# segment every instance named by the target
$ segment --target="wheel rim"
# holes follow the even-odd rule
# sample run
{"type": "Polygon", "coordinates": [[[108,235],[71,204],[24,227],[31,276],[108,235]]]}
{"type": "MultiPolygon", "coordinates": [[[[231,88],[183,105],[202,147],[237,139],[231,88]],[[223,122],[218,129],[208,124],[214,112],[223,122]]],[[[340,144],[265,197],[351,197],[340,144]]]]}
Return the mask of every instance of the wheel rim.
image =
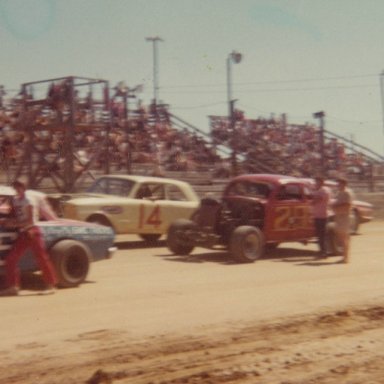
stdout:
{"type": "Polygon", "coordinates": [[[255,259],[259,257],[260,249],[260,243],[259,238],[256,234],[251,234],[246,237],[246,238],[244,242],[243,250],[247,257],[251,259],[255,259]]]}
{"type": "Polygon", "coordinates": [[[88,266],[86,262],[85,261],[84,257],[76,253],[72,253],[68,256],[67,260],[67,264],[66,267],[67,273],[72,279],[76,280],[83,277],[86,272],[88,268],[88,266]]]}

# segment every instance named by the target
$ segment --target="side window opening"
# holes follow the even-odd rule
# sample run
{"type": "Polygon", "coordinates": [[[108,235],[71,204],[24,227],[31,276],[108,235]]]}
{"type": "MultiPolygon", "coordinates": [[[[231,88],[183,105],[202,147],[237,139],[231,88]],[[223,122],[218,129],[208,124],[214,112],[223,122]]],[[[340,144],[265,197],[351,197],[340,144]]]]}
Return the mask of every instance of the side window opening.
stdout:
{"type": "Polygon", "coordinates": [[[302,195],[301,190],[299,185],[293,185],[295,184],[289,185],[290,184],[283,186],[282,187],[278,194],[278,199],[281,200],[302,200],[302,195]]]}
{"type": "Polygon", "coordinates": [[[168,200],[177,201],[186,201],[188,200],[183,191],[178,187],[174,185],[168,185],[167,188],[167,198],[168,200]]]}

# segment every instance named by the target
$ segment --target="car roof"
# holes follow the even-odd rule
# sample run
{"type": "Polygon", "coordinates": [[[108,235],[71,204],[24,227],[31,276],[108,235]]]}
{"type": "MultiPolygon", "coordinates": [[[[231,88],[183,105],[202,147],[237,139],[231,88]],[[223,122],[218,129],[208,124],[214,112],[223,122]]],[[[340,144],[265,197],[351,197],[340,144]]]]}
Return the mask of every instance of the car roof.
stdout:
{"type": "Polygon", "coordinates": [[[180,180],[168,178],[151,176],[133,175],[132,175],[110,174],[109,175],[105,175],[98,177],[97,181],[98,180],[105,178],[110,178],[117,179],[128,180],[136,182],[141,182],[165,183],[169,183],[181,185],[189,185],[188,183],[180,180]]]}

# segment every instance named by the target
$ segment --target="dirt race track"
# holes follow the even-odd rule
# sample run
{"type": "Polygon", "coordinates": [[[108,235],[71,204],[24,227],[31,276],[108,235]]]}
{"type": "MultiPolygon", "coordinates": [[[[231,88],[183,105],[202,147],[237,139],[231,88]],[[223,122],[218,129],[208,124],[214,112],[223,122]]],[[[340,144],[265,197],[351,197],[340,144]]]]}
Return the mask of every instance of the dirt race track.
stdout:
{"type": "Polygon", "coordinates": [[[118,253],[114,259],[93,264],[87,283],[76,289],[59,290],[55,295],[39,295],[40,276],[24,277],[23,296],[0,299],[1,317],[0,384],[99,384],[103,383],[166,384],[264,383],[279,384],[336,384],[384,383],[384,222],[376,221],[363,226],[361,234],[353,237],[351,264],[340,264],[338,257],[322,261],[314,260],[315,245],[284,245],[268,257],[253,264],[243,265],[233,264],[224,253],[198,249],[188,258],[172,257],[162,241],[155,248],[146,248],[134,237],[120,238],[118,253]]]}

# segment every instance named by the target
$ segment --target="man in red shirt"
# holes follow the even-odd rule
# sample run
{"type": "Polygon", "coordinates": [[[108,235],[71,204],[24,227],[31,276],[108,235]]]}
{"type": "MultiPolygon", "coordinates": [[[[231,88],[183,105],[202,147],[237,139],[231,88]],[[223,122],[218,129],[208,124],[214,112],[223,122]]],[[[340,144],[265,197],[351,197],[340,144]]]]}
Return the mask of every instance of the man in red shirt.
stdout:
{"type": "Polygon", "coordinates": [[[12,201],[12,205],[13,217],[3,221],[4,226],[18,229],[19,235],[6,258],[5,265],[7,289],[0,291],[0,295],[14,296],[18,294],[20,287],[20,279],[18,267],[18,262],[28,248],[32,248],[46,283],[47,289],[53,291],[57,283],[57,278],[53,266],[45,249],[44,241],[40,230],[36,224],[37,220],[33,203],[26,195],[26,187],[24,183],[20,181],[15,181],[12,185],[16,191],[16,195],[12,201]]]}

